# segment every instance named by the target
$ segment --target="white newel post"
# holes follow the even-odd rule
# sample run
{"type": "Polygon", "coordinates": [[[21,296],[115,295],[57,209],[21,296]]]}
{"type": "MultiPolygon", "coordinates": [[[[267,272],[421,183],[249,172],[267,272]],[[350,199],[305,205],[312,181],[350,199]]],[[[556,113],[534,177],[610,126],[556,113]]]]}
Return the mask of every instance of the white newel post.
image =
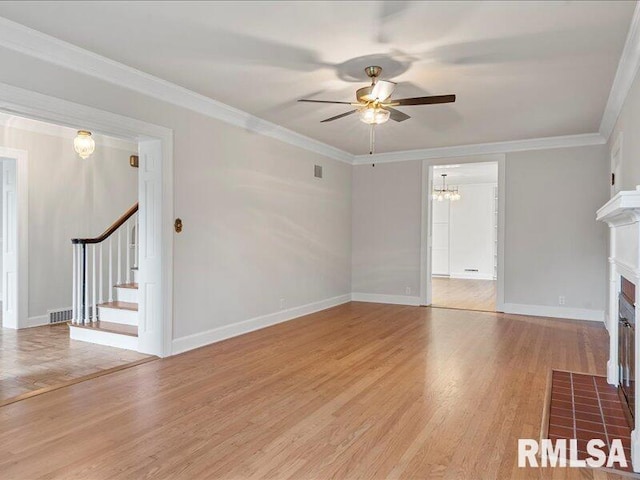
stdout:
{"type": "MultiPolygon", "coordinates": [[[[622,191],[617,194],[597,212],[597,220],[605,222],[609,225],[609,294],[607,311],[608,315],[607,324],[610,339],[609,358],[607,365],[607,378],[609,383],[617,386],[619,382],[618,337],[618,298],[621,288],[621,276],[636,285],[635,312],[636,321],[640,319],[640,185],[633,191],[622,191]]],[[[640,402],[639,389],[640,383],[635,381],[635,395],[634,416],[636,424],[631,436],[631,458],[634,471],[640,472],[640,402]]],[[[634,343],[635,361],[635,373],[640,372],[640,334],[636,328],[634,343]]]]}

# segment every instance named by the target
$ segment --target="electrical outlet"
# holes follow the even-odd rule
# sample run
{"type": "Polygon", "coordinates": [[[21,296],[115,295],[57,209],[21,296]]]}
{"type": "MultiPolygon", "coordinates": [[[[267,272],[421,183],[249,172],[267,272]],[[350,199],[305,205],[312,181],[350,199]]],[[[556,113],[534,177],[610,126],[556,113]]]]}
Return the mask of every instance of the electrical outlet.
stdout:
{"type": "Polygon", "coordinates": [[[558,303],[559,301],[559,305],[565,305],[565,296],[559,296],[558,303]]]}
{"type": "Polygon", "coordinates": [[[407,295],[411,295],[411,287],[407,286],[405,289],[405,294],[407,295]]]}
{"type": "Polygon", "coordinates": [[[283,298],[281,298],[279,302],[279,307],[281,310],[285,308],[285,299],[283,298]]]}

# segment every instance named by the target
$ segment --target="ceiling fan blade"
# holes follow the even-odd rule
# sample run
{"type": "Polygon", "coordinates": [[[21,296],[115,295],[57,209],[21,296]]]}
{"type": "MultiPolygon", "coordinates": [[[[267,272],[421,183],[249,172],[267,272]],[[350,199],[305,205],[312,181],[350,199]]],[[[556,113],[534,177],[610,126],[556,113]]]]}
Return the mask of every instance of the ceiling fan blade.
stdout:
{"type": "Polygon", "coordinates": [[[341,114],[339,115],[334,116],[321,121],[321,123],[323,123],[333,121],[350,115],[356,112],[358,110],[353,110],[341,114]]]}
{"type": "Polygon", "coordinates": [[[304,99],[299,99],[298,102],[318,103],[331,104],[342,104],[351,105],[352,103],[353,102],[337,101],[320,100],[304,99]]]}
{"type": "Polygon", "coordinates": [[[390,112],[390,118],[393,120],[397,122],[401,122],[410,119],[411,117],[403,112],[400,111],[390,107],[383,107],[390,112]]]}
{"type": "Polygon", "coordinates": [[[395,106],[402,105],[400,106],[422,105],[435,104],[450,103],[455,102],[457,96],[452,94],[448,95],[431,96],[399,99],[395,99],[390,102],[390,105],[395,106]]]}
{"type": "Polygon", "coordinates": [[[394,90],[397,84],[393,82],[384,80],[378,80],[375,84],[369,96],[371,99],[383,101],[390,97],[394,90]]]}

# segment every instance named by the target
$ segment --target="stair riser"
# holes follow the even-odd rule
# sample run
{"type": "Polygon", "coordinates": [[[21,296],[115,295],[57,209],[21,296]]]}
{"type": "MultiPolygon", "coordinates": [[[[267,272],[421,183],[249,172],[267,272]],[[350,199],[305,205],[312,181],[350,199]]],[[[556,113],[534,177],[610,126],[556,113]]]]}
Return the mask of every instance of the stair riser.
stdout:
{"type": "Polygon", "coordinates": [[[76,327],[70,324],[70,338],[73,340],[78,340],[103,345],[131,350],[137,351],[138,347],[138,337],[131,336],[114,333],[76,327]]]}
{"type": "Polygon", "coordinates": [[[112,308],[98,307],[99,318],[101,321],[137,326],[138,324],[138,312],[133,310],[117,309],[112,308]]]}
{"type": "Polygon", "coordinates": [[[126,288],[116,287],[115,290],[116,301],[128,302],[133,303],[138,303],[138,290],[133,288],[126,288]]]}

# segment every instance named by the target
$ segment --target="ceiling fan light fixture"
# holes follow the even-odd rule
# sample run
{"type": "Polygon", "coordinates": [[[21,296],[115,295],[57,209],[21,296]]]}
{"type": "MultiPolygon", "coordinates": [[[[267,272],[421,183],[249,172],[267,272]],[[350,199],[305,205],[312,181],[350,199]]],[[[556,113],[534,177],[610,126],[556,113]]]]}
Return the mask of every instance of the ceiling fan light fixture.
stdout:
{"type": "Polygon", "coordinates": [[[380,107],[368,107],[361,110],[359,114],[360,120],[364,123],[371,125],[378,125],[384,123],[388,121],[390,117],[390,112],[380,107]]]}

